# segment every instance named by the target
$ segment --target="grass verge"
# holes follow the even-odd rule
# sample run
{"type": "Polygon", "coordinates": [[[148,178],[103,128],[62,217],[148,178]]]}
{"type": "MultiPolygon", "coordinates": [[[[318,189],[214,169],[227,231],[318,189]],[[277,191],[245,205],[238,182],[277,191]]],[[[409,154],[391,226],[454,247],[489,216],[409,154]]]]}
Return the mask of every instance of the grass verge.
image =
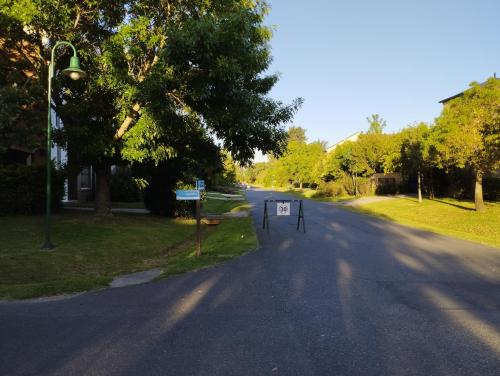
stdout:
{"type": "Polygon", "coordinates": [[[410,226],[432,231],[440,234],[452,236],[493,246],[500,247],[500,207],[500,203],[485,203],[487,212],[481,213],[475,211],[473,202],[460,200],[446,199],[425,200],[419,205],[417,198],[400,198],[371,203],[356,207],[349,207],[348,209],[379,217],[410,226]]]}
{"type": "Polygon", "coordinates": [[[350,200],[356,198],[355,196],[342,196],[328,197],[321,195],[319,191],[313,189],[307,188],[301,189],[303,190],[298,189],[278,188],[271,188],[276,191],[285,193],[301,199],[307,199],[315,201],[324,202],[340,202],[350,200]]]}
{"type": "Polygon", "coordinates": [[[194,245],[186,249],[181,250],[170,257],[164,267],[164,271],[163,275],[170,275],[207,267],[234,258],[257,248],[258,243],[251,217],[227,219],[222,221],[215,231],[208,236],[205,236],[202,242],[202,253],[200,257],[196,257],[196,249],[194,245]]]}
{"type": "Polygon", "coordinates": [[[246,211],[250,211],[250,206],[247,201],[227,200],[222,200],[212,199],[206,198],[202,203],[202,212],[206,214],[221,214],[229,212],[246,211]]]}
{"type": "Polygon", "coordinates": [[[43,252],[39,250],[43,239],[43,217],[0,217],[0,299],[19,299],[83,291],[105,286],[116,276],[157,267],[162,268],[170,274],[210,265],[238,255],[256,247],[256,239],[250,218],[225,220],[220,226],[213,228],[204,227],[204,236],[203,250],[207,252],[200,258],[189,256],[194,252],[195,222],[191,220],[173,220],[168,218],[140,215],[116,214],[108,218],[99,218],[85,212],[59,214],[53,217],[53,241],[57,248],[51,252],[43,252]]]}

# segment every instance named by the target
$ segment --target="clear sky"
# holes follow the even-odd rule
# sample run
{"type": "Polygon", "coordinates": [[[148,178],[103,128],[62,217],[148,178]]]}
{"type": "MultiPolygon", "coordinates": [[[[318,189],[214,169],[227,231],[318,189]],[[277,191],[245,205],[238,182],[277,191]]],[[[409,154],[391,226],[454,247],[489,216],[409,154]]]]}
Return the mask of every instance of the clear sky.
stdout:
{"type": "Polygon", "coordinates": [[[440,112],[441,106],[438,101],[462,91],[473,81],[483,81],[495,72],[500,76],[500,0],[281,0],[269,0],[272,9],[265,23],[276,27],[271,44],[274,59],[270,72],[281,72],[281,79],[271,93],[272,97],[289,103],[293,98],[302,97],[306,100],[292,123],[307,129],[308,140],[324,140],[331,144],[358,131],[364,131],[369,127],[365,117],[378,112],[387,122],[387,132],[396,131],[415,121],[431,122],[440,112]]]}

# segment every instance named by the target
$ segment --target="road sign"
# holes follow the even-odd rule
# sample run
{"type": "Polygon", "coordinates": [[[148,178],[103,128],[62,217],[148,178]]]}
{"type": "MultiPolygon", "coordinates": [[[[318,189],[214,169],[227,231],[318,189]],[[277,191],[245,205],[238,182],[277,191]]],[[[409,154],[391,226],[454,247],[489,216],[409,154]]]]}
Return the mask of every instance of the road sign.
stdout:
{"type": "Polygon", "coordinates": [[[176,199],[179,200],[200,200],[200,191],[198,190],[176,190],[176,199]]]}
{"type": "Polygon", "coordinates": [[[203,180],[197,180],[196,183],[196,189],[199,190],[205,190],[205,181],[203,180]]]}
{"type": "Polygon", "coordinates": [[[277,205],[277,215],[280,216],[289,216],[290,214],[290,202],[278,202],[277,205]]]}

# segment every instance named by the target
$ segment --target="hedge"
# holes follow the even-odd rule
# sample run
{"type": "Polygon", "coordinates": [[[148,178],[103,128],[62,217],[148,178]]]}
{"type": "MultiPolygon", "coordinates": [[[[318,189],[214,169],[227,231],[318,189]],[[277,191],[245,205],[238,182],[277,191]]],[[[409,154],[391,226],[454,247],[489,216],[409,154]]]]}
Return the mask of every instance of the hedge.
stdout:
{"type": "Polygon", "coordinates": [[[177,201],[175,191],[177,189],[186,189],[190,187],[179,185],[177,182],[176,175],[171,173],[165,169],[157,168],[154,171],[144,192],[144,197],[143,197],[145,206],[152,214],[173,217],[178,217],[191,218],[195,216],[195,201],[177,201]]]}
{"type": "MultiPolygon", "coordinates": [[[[26,215],[43,214],[45,211],[46,193],[46,168],[44,165],[40,166],[10,165],[8,166],[0,166],[0,215],[16,215],[21,214],[26,215]]],[[[62,206],[61,202],[64,191],[64,177],[61,171],[52,169],[51,202],[52,211],[56,212],[60,210],[62,206]]]]}

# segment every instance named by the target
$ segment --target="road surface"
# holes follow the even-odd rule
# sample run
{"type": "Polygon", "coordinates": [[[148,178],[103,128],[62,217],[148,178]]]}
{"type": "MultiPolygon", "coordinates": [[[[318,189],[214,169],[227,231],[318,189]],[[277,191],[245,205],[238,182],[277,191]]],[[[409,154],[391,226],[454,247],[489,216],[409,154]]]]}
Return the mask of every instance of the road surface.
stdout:
{"type": "MultiPolygon", "coordinates": [[[[373,375],[500,375],[500,250],[401,226],[341,209],[331,204],[305,201],[306,234],[296,231],[296,217],[270,217],[270,234],[261,230],[263,203],[264,198],[287,198],[282,194],[263,191],[248,191],[248,198],[254,205],[253,213],[261,248],[235,260],[212,268],[142,285],[98,291],[50,301],[0,303],[0,375],[373,375]]],[[[296,214],[296,206],[292,203],[292,214],[296,214]]]]}

